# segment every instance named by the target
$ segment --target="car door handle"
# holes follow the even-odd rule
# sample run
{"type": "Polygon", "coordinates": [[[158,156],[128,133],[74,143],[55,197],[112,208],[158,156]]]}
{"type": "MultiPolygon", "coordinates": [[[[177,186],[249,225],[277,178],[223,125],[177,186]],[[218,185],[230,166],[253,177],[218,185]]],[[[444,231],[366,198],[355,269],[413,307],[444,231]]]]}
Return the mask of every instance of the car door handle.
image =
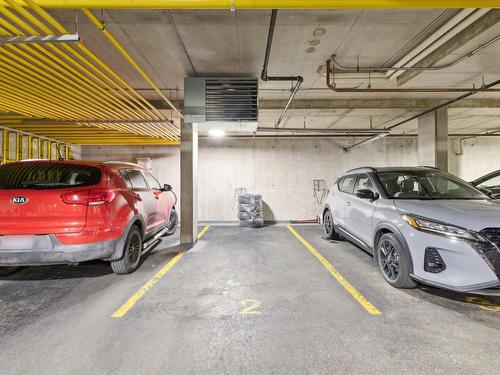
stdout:
{"type": "Polygon", "coordinates": [[[347,204],[345,205],[350,207],[351,206],[351,202],[349,201],[344,202],[347,204]]]}

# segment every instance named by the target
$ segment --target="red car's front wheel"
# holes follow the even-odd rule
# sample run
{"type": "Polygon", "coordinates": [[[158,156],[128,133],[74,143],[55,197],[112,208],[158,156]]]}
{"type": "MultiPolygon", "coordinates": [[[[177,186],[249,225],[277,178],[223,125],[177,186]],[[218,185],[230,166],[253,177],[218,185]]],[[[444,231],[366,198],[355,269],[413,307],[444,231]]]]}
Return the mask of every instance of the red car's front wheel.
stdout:
{"type": "Polygon", "coordinates": [[[170,216],[169,221],[167,225],[167,230],[165,234],[165,236],[169,236],[175,233],[176,230],[178,225],[178,214],[175,209],[172,209],[170,213],[170,216]]]}

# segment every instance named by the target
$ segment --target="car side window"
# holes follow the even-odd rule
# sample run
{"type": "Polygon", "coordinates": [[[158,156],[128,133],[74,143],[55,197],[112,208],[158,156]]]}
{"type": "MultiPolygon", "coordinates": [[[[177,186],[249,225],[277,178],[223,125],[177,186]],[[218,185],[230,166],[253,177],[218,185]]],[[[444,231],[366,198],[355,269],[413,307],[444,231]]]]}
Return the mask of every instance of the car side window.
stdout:
{"type": "Polygon", "coordinates": [[[149,172],[147,171],[143,171],[144,174],[151,189],[157,190],[161,190],[161,186],[157,179],[149,172]]]}
{"type": "Polygon", "coordinates": [[[126,170],[127,175],[130,181],[131,187],[134,189],[149,189],[147,183],[143,174],[141,170],[137,170],[131,169],[130,170],[126,170]]]}
{"type": "Polygon", "coordinates": [[[121,169],[119,172],[127,188],[131,189],[132,187],[132,185],[127,173],[126,170],[121,169]]]}
{"type": "Polygon", "coordinates": [[[371,181],[368,175],[364,174],[358,175],[354,188],[354,192],[359,191],[357,190],[367,189],[373,191],[371,192],[375,192],[375,190],[371,181]]]}
{"type": "Polygon", "coordinates": [[[485,188],[496,188],[500,187],[500,175],[497,175],[479,184],[478,187],[485,188]]]}
{"type": "Polygon", "coordinates": [[[347,176],[344,176],[339,182],[338,186],[340,191],[348,193],[352,193],[356,175],[351,175],[347,176]]]}

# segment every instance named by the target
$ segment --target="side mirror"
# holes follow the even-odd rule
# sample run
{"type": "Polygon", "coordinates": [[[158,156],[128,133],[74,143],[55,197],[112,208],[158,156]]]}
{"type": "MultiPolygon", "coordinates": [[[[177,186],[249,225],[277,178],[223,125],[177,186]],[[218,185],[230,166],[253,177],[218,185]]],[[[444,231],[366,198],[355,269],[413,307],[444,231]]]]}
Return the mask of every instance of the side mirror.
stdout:
{"type": "Polygon", "coordinates": [[[378,199],[378,194],[374,193],[372,190],[368,189],[360,189],[356,191],[355,194],[358,198],[365,199],[373,200],[378,199]]]}
{"type": "Polygon", "coordinates": [[[161,190],[166,191],[172,191],[172,189],[171,185],[167,184],[164,184],[163,189],[161,190]]]}

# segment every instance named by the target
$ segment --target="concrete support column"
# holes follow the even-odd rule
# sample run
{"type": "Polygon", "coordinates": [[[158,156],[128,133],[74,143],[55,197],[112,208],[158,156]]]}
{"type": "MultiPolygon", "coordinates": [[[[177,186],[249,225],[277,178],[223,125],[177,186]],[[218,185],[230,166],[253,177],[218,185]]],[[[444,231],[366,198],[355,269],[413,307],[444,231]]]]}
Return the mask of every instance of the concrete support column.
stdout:
{"type": "Polygon", "coordinates": [[[448,115],[447,108],[443,108],[421,117],[418,120],[418,153],[419,165],[426,166],[436,167],[443,171],[448,171],[448,115]]]}
{"type": "Polygon", "coordinates": [[[198,224],[198,185],[197,180],[198,158],[198,135],[197,124],[192,124],[181,122],[180,166],[181,182],[181,197],[180,201],[181,205],[180,217],[181,221],[181,246],[186,250],[192,248],[195,244],[197,240],[198,224]]]}

